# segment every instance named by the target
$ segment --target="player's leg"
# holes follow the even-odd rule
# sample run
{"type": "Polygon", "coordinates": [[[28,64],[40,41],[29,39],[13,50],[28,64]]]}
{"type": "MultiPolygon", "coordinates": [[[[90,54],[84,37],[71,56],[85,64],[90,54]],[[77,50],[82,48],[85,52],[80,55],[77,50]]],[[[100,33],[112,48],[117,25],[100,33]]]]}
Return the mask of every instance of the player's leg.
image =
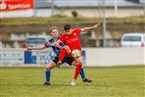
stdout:
{"type": "Polygon", "coordinates": [[[65,54],[70,53],[71,53],[71,51],[69,47],[68,46],[64,46],[61,50],[61,51],[59,55],[59,61],[63,62],[62,61],[63,59],[65,54]]]}
{"type": "MultiPolygon", "coordinates": [[[[65,62],[69,64],[70,65],[72,65],[76,66],[77,65],[76,60],[75,62],[73,58],[65,57],[63,60],[63,62],[65,62]]],[[[80,74],[82,78],[82,80],[86,79],[85,76],[85,74],[83,68],[81,68],[80,74]]]]}
{"type": "Polygon", "coordinates": [[[59,68],[62,63],[63,58],[64,60],[65,53],[68,57],[72,58],[71,53],[71,51],[69,47],[68,46],[64,46],[61,50],[59,56],[59,60],[57,64],[57,68],[58,66],[59,68]]]}
{"type": "MultiPolygon", "coordinates": [[[[80,71],[80,76],[81,74],[82,79],[85,79],[85,75],[83,67],[82,67],[80,71]]],[[[77,65],[76,61],[73,61],[72,65],[73,64],[75,67],[77,65]]]]}
{"type": "Polygon", "coordinates": [[[77,61],[76,62],[73,62],[74,60],[73,58],[66,57],[63,59],[63,62],[65,62],[68,63],[69,65],[76,64],[76,69],[75,69],[74,79],[71,84],[70,84],[75,85],[75,82],[80,71],[80,69],[79,68],[82,68],[78,66],[82,66],[78,64],[77,61]],[[76,74],[77,71],[77,74],[76,74]],[[79,68],[78,67],[79,67],[79,68]]]}
{"type": "Polygon", "coordinates": [[[58,58],[53,59],[55,60],[50,61],[50,63],[46,65],[46,69],[45,74],[46,82],[42,85],[50,85],[50,84],[51,71],[50,70],[55,67],[58,60],[58,58]]]}
{"type": "Polygon", "coordinates": [[[76,63],[77,63],[75,71],[73,81],[72,79],[71,85],[75,85],[76,81],[77,78],[79,74],[82,67],[82,56],[78,57],[80,58],[75,58],[76,63]]]}
{"type": "MultiPolygon", "coordinates": [[[[89,82],[89,83],[93,81],[85,77],[85,74],[83,66],[80,71],[80,74],[82,78],[83,83],[84,82],[89,82]]],[[[74,60],[72,63],[75,67],[77,64],[74,60]]]]}

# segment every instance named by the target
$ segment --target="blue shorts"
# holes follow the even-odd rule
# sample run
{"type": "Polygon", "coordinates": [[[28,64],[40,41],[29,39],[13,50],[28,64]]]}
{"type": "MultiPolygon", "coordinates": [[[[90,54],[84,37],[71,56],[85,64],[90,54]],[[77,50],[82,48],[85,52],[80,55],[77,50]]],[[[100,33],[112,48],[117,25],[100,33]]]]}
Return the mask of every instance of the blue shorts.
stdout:
{"type": "MultiPolygon", "coordinates": [[[[73,58],[65,57],[64,58],[62,61],[62,63],[69,63],[67,64],[72,65],[72,62],[75,60],[73,58]]],[[[56,65],[59,59],[59,57],[55,57],[52,61],[56,63],[56,65]]]]}

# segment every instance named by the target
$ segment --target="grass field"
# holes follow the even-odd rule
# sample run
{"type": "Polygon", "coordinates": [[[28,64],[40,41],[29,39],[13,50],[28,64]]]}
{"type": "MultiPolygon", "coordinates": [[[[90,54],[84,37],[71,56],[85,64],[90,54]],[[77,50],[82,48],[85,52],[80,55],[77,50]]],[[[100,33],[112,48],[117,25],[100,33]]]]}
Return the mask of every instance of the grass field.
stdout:
{"type": "Polygon", "coordinates": [[[53,69],[51,75],[52,75],[51,82],[51,86],[42,86],[45,80],[44,75],[45,67],[0,67],[1,72],[0,83],[1,90],[0,91],[0,97],[144,97],[145,89],[144,91],[145,82],[145,78],[144,71],[145,67],[143,66],[125,66],[121,67],[85,67],[84,71],[85,70],[87,77],[92,79],[94,81],[91,83],[83,83],[80,76],[77,81],[76,86],[71,86],[70,83],[72,79],[73,75],[74,67],[63,67],[59,69],[57,68],[53,69]]]}

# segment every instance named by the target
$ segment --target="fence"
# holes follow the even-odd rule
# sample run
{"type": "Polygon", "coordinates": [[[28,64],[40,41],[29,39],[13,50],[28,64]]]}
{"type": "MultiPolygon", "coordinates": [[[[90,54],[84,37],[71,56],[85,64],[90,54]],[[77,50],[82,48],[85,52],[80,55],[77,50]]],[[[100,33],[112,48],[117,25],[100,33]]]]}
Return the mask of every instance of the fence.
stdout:
{"type": "Polygon", "coordinates": [[[112,66],[133,65],[142,65],[144,64],[145,66],[145,48],[86,48],[84,49],[86,52],[86,66],[112,66]]]}
{"type": "MultiPolygon", "coordinates": [[[[145,65],[145,48],[83,48],[83,62],[84,66],[110,66],[135,65],[145,65]]],[[[48,63],[50,62],[50,61],[55,55],[52,51],[51,49],[40,51],[26,51],[23,49],[4,49],[0,54],[0,59],[1,63],[0,66],[20,66],[44,66],[48,63]]]]}

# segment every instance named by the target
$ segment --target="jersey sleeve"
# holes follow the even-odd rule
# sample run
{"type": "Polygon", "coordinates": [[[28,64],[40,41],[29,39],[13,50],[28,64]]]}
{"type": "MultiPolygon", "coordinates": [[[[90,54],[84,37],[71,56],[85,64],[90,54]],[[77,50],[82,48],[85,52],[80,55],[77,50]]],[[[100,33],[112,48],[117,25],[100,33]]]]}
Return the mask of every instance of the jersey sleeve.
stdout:
{"type": "Polygon", "coordinates": [[[73,30],[75,32],[79,35],[81,33],[81,29],[79,28],[77,28],[73,30]]]}
{"type": "MultiPolygon", "coordinates": [[[[53,43],[54,39],[53,41],[53,38],[48,41],[51,43],[53,43]]],[[[46,44],[45,45],[44,43],[45,47],[49,48],[50,46],[46,44]]]]}
{"type": "Polygon", "coordinates": [[[50,46],[49,47],[46,43],[45,45],[44,43],[45,47],[49,48],[50,46]]]}
{"type": "Polygon", "coordinates": [[[64,43],[60,43],[60,46],[64,47],[66,45],[64,43]]]}

